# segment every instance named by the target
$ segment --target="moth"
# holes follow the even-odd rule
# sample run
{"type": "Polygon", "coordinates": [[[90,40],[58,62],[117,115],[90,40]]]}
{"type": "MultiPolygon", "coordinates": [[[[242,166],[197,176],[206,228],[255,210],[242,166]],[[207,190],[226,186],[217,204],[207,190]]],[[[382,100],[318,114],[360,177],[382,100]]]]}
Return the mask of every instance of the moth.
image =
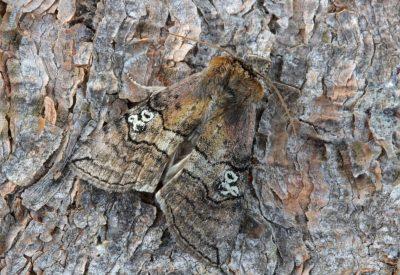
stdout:
{"type": "Polygon", "coordinates": [[[121,118],[104,126],[94,137],[88,140],[79,147],[71,159],[71,166],[75,173],[83,179],[102,189],[119,192],[134,190],[141,192],[156,192],[156,200],[164,214],[170,231],[180,245],[200,258],[216,265],[224,263],[230,255],[244,215],[243,195],[249,184],[249,170],[255,126],[256,103],[262,100],[264,92],[254,73],[245,66],[241,61],[229,56],[219,56],[212,59],[206,69],[154,94],[130,110],[121,118]],[[158,188],[160,181],[163,187],[158,188]]]}

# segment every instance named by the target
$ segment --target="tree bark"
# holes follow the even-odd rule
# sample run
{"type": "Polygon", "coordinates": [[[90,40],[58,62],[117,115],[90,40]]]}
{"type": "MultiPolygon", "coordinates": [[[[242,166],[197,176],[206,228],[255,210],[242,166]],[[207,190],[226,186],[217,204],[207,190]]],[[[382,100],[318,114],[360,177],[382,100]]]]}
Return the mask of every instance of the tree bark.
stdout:
{"type": "Polygon", "coordinates": [[[1,274],[56,273],[70,274],[143,273],[177,273],[302,274],[400,274],[400,163],[399,36],[400,16],[397,1],[309,1],[142,0],[1,0],[0,7],[0,262],[1,274]],[[153,196],[132,191],[121,194],[103,191],[79,179],[68,170],[68,156],[103,119],[107,124],[124,114],[127,109],[147,96],[142,86],[169,86],[204,68],[212,57],[222,53],[216,48],[171,36],[165,30],[202,41],[229,48],[259,70],[266,71],[281,92],[296,123],[296,132],[292,131],[281,103],[267,87],[268,101],[259,108],[258,126],[254,144],[251,191],[245,197],[249,220],[238,236],[230,260],[219,267],[208,265],[177,245],[153,196]]]}

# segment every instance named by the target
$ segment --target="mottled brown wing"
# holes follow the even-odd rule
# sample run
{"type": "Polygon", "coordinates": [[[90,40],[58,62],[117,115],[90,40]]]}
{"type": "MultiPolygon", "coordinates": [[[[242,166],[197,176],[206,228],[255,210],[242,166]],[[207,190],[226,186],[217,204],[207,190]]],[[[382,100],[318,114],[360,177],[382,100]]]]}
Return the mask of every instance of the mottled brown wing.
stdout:
{"type": "Polygon", "coordinates": [[[167,222],[177,242],[203,259],[217,265],[225,262],[230,255],[242,220],[243,210],[243,191],[249,183],[249,164],[251,155],[255,124],[255,110],[251,105],[243,108],[229,110],[217,117],[212,118],[205,126],[195,148],[188,159],[180,173],[169,181],[156,195],[157,200],[166,217],[167,222]]]}
{"type": "Polygon", "coordinates": [[[82,178],[100,188],[111,191],[123,191],[131,189],[146,192],[153,192],[159,181],[168,162],[179,144],[190,135],[201,122],[210,102],[210,98],[202,94],[200,84],[201,74],[196,74],[179,83],[153,95],[149,99],[130,110],[127,114],[116,121],[111,122],[106,125],[89,140],[81,145],[73,156],[71,162],[72,169],[82,178]]]}

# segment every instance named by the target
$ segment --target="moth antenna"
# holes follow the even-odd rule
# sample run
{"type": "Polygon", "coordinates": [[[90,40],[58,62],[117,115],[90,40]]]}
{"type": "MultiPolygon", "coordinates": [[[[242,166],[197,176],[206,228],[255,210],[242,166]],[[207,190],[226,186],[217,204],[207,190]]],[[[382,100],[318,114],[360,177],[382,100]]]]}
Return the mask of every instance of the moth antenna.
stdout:
{"type": "Polygon", "coordinates": [[[266,57],[255,54],[249,54],[246,56],[251,57],[257,58],[261,60],[265,60],[269,62],[271,62],[271,59],[266,57]]]}
{"type": "Polygon", "coordinates": [[[134,77],[129,73],[127,73],[128,78],[130,82],[131,82],[137,87],[142,90],[147,92],[149,94],[155,93],[160,91],[166,88],[167,87],[161,86],[148,86],[142,85],[134,80],[134,77]]]}
{"type": "Polygon", "coordinates": [[[187,40],[193,41],[200,44],[205,45],[209,47],[214,48],[229,54],[231,56],[237,58],[237,56],[233,53],[227,49],[221,47],[207,42],[198,40],[198,39],[186,37],[186,36],[181,35],[167,31],[167,33],[180,38],[187,40]]]}
{"type": "MultiPolygon", "coordinates": [[[[297,135],[294,121],[294,119],[291,115],[289,109],[282,96],[279,90],[274,84],[272,80],[266,75],[265,75],[258,71],[252,68],[250,69],[257,75],[264,79],[267,85],[277,96],[281,104],[284,109],[286,114],[289,118],[289,122],[293,129],[293,132],[296,137],[297,135]]],[[[170,32],[166,30],[167,33],[180,38],[196,42],[197,43],[208,46],[209,47],[214,48],[229,54],[231,56],[238,60],[240,63],[245,64],[245,61],[241,58],[237,56],[229,50],[213,44],[193,38],[190,38],[185,36],[170,32]]]]}
{"type": "Polygon", "coordinates": [[[105,107],[101,109],[99,115],[99,122],[98,120],[95,130],[94,128],[94,133],[98,133],[101,129],[103,126],[104,125],[106,116],[108,109],[109,108],[105,107]]]}
{"type": "Polygon", "coordinates": [[[291,116],[290,111],[281,94],[279,90],[268,76],[261,73],[255,70],[254,71],[254,72],[264,79],[267,84],[268,87],[277,95],[278,99],[280,102],[285,111],[286,115],[288,116],[290,125],[292,126],[294,135],[297,136],[297,134],[295,124],[295,119],[291,116]]]}

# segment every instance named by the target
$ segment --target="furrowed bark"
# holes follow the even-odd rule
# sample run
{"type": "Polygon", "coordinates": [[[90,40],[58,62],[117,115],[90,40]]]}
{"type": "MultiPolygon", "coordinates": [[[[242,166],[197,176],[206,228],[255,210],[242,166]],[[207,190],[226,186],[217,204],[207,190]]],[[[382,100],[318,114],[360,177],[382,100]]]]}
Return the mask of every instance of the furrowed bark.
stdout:
{"type": "Polygon", "coordinates": [[[400,122],[399,78],[400,66],[398,32],[400,17],[396,1],[291,1],[153,0],[133,1],[111,0],[1,0],[0,6],[0,267],[2,274],[55,273],[93,274],[116,273],[178,273],[301,274],[397,274],[400,269],[400,214],[400,122]],[[148,86],[168,86],[204,68],[212,57],[221,53],[218,49],[170,35],[163,30],[229,48],[258,70],[267,73],[277,86],[297,123],[296,136],[292,131],[284,110],[276,95],[267,89],[268,101],[259,110],[257,131],[254,146],[251,189],[245,196],[248,216],[237,239],[230,261],[219,267],[207,265],[178,246],[168,231],[163,214],[151,195],[135,192],[111,193],[95,188],[67,171],[68,158],[77,144],[88,137],[102,119],[107,124],[146,96],[148,86]]]}

